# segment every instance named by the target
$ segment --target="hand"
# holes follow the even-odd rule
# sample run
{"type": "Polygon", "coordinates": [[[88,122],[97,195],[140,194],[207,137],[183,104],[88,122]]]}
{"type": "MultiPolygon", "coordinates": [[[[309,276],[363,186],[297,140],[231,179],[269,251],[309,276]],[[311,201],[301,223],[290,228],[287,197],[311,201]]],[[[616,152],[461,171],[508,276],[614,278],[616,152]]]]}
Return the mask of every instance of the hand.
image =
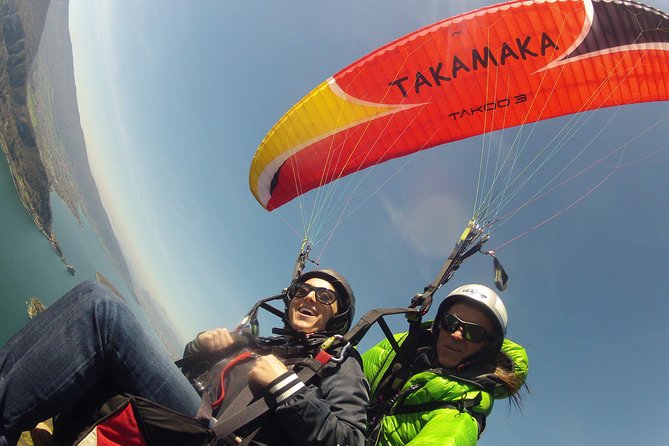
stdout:
{"type": "Polygon", "coordinates": [[[263,387],[266,387],[275,379],[288,371],[287,367],[278,359],[272,354],[264,356],[259,356],[249,374],[249,381],[257,384],[263,387]]]}
{"type": "Polygon", "coordinates": [[[217,329],[211,330],[201,333],[196,337],[196,341],[201,350],[202,351],[210,353],[218,352],[224,350],[235,342],[230,332],[224,328],[219,328],[217,329]]]}

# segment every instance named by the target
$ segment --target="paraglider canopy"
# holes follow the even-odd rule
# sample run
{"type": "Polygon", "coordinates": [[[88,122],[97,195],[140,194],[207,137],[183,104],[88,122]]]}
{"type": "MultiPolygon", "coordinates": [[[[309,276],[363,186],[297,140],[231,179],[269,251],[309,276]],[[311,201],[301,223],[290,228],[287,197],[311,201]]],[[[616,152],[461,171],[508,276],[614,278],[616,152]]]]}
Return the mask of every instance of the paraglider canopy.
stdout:
{"type": "Polygon", "coordinates": [[[443,20],[390,43],[357,61],[322,83],[290,109],[266,135],[254,156],[249,176],[250,188],[261,205],[268,210],[275,209],[308,191],[350,174],[385,161],[455,140],[558,116],[624,104],[669,99],[669,48],[668,17],[656,9],[632,2],[594,0],[550,1],[536,0],[510,2],[484,8],[443,20]]]}

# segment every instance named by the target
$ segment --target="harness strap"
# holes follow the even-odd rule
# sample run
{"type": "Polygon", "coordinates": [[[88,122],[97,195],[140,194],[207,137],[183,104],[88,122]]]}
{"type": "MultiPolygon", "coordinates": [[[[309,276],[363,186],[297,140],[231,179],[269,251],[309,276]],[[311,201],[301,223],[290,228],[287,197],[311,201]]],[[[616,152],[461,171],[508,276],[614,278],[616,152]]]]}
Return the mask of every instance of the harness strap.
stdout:
{"type": "MultiPolygon", "coordinates": [[[[225,379],[226,374],[232,367],[241,362],[254,358],[254,354],[250,352],[244,352],[232,360],[225,366],[221,372],[220,377],[221,384],[225,379]]],[[[211,403],[211,407],[215,408],[221,405],[225,397],[225,386],[221,385],[220,388],[220,394],[219,398],[215,401],[211,403]]]]}
{"type": "MultiPolygon", "coordinates": [[[[253,401],[254,397],[247,385],[226,410],[230,415],[219,418],[212,428],[214,433],[218,439],[224,438],[244,426],[261,416],[272,408],[277,404],[269,398],[261,398],[253,401]]],[[[330,355],[326,352],[322,351],[313,358],[307,358],[300,363],[306,365],[297,372],[298,379],[305,384],[316,376],[320,374],[329,361],[330,355]]],[[[251,435],[255,435],[256,431],[251,435]]]]}
{"type": "Polygon", "coordinates": [[[249,434],[238,444],[235,446],[248,446],[259,431],[260,430],[262,426],[259,426],[256,428],[249,434]]]}
{"type": "Polygon", "coordinates": [[[382,316],[397,314],[411,314],[418,313],[418,310],[411,308],[401,307],[399,308],[381,308],[373,309],[364,314],[355,326],[348,331],[343,337],[344,342],[349,342],[353,345],[357,345],[358,343],[373,325],[375,322],[382,320],[382,316]]]}
{"type": "Polygon", "coordinates": [[[451,408],[456,409],[460,412],[466,412],[471,413],[471,408],[480,404],[482,399],[481,393],[478,393],[477,396],[471,399],[464,399],[453,401],[434,401],[426,403],[414,405],[400,405],[391,411],[391,415],[405,414],[430,411],[442,408],[451,408]]]}
{"type": "MultiPolygon", "coordinates": [[[[414,366],[420,341],[421,323],[421,319],[408,318],[409,322],[409,330],[401,345],[397,345],[397,342],[390,342],[395,354],[377,384],[373,400],[372,405],[378,404],[384,401],[388,402],[394,400],[399,394],[400,390],[414,372],[414,366]]],[[[376,383],[377,379],[375,376],[374,380],[376,383]]],[[[392,341],[396,341],[393,336],[392,341]]]]}
{"type": "Polygon", "coordinates": [[[460,412],[466,412],[477,422],[478,432],[478,439],[486,428],[486,414],[478,412],[474,412],[471,408],[478,406],[483,398],[480,392],[477,396],[471,399],[464,399],[456,401],[435,401],[427,403],[415,405],[399,405],[392,410],[391,414],[396,415],[425,412],[443,408],[452,408],[457,410],[460,412]]]}

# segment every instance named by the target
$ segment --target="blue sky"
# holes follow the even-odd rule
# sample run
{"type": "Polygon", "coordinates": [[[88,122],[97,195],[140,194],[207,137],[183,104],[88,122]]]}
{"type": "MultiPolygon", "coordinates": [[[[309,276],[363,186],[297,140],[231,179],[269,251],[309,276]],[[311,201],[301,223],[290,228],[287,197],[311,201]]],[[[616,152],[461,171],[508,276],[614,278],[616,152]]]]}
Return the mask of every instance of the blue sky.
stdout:
{"type": "MultiPolygon", "coordinates": [[[[303,236],[302,213],[311,210],[311,196],[268,214],[257,203],[248,189],[248,171],[254,151],[268,130],[285,111],[324,79],[381,45],[422,26],[492,2],[476,1],[409,1],[405,0],[317,2],[204,1],[188,3],[71,0],[70,16],[79,104],[92,168],[119,239],[140,282],[169,313],[179,335],[186,341],[202,329],[235,325],[255,299],[274,294],[287,284],[303,236]]],[[[509,336],[527,347],[531,359],[530,388],[522,414],[499,403],[480,445],[556,445],[665,444],[669,429],[660,421],[667,416],[669,357],[666,291],[669,287],[669,272],[664,252],[669,245],[666,177],[669,173],[668,104],[659,102],[583,115],[557,158],[546,169],[560,169],[581,146],[589,148],[572,169],[573,173],[612,152],[623,155],[610,157],[514,217],[494,233],[488,248],[497,247],[558,212],[558,217],[497,251],[510,276],[509,290],[502,294],[510,314],[509,336]],[[600,187],[595,187],[620,160],[620,167],[600,187]],[[561,212],[580,197],[584,200],[561,212]]],[[[348,183],[356,188],[341,225],[327,224],[313,251],[322,264],[344,272],[356,289],[359,316],[372,307],[406,305],[413,295],[431,282],[471,215],[477,179],[480,137],[382,165],[348,183]]],[[[492,259],[478,255],[463,265],[446,289],[471,281],[492,285],[492,259]]],[[[522,130],[528,146],[542,147],[571,121],[555,120],[522,130]]],[[[531,181],[525,199],[550,176],[542,173],[531,181]]],[[[511,140],[516,133],[510,131],[493,135],[494,144],[511,140]]],[[[373,331],[361,348],[365,349],[382,335],[373,331]]],[[[669,11],[669,0],[653,1],[652,5],[669,11]]],[[[395,319],[392,328],[403,330],[403,320],[395,319]]]]}

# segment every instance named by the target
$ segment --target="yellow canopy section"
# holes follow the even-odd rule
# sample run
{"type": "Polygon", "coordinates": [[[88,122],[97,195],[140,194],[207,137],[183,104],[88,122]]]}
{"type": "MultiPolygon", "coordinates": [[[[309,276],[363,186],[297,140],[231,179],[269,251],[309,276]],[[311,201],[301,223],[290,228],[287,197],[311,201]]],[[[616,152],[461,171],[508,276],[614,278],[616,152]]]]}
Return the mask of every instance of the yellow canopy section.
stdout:
{"type": "Polygon", "coordinates": [[[252,161],[249,178],[251,191],[265,209],[271,196],[270,189],[272,180],[283,163],[303,148],[308,146],[319,140],[345,129],[407,107],[408,106],[380,104],[363,101],[346,94],[337,84],[334,79],[330,78],[318,86],[294,106],[275,124],[262,141],[252,161]]]}

